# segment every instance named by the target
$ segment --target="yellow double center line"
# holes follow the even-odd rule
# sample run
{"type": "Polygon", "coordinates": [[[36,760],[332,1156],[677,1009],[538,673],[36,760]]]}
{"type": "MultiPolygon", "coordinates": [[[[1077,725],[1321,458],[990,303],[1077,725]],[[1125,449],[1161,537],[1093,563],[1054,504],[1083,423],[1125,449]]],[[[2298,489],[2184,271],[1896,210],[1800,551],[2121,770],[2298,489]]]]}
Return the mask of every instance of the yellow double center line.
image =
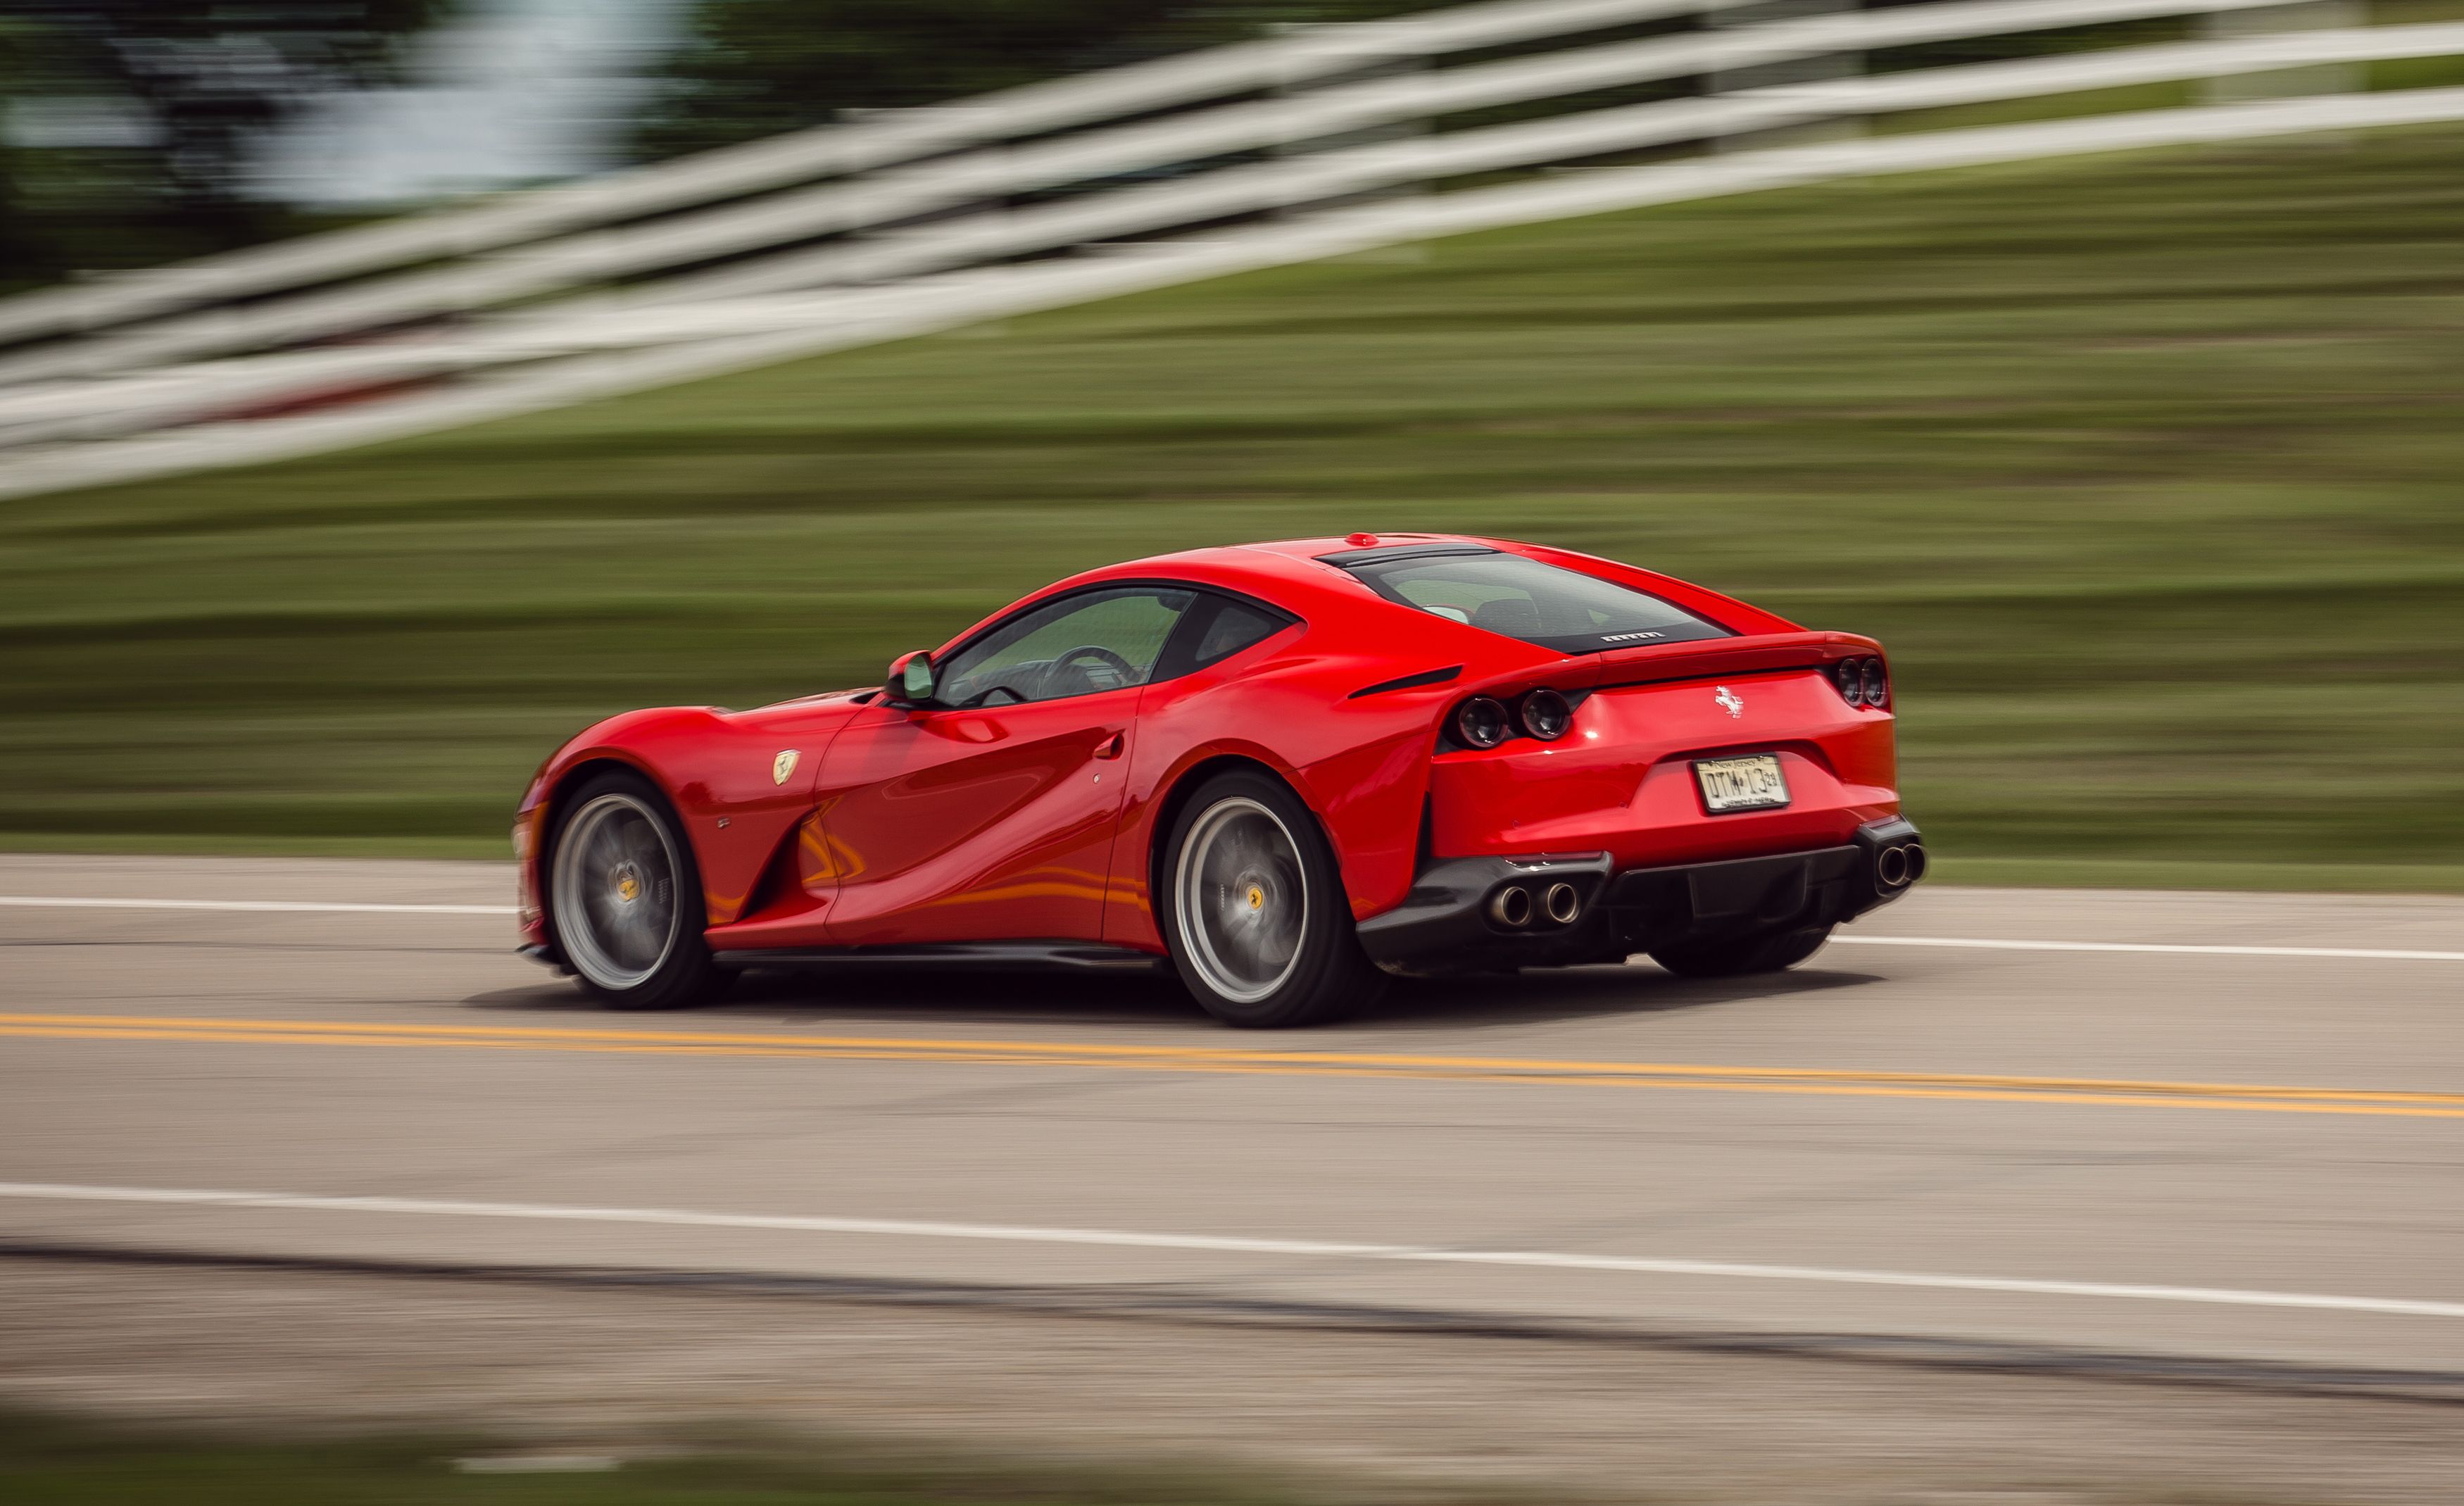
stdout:
{"type": "Polygon", "coordinates": [[[1161,1073],[1464,1081],[1922,1099],[1952,1099],[2464,1119],[2464,1094],[2416,1093],[2274,1085],[1359,1052],[1016,1040],[886,1037],[363,1022],[17,1013],[0,1013],[0,1036],[261,1045],[394,1047],[702,1057],[759,1057],[1055,1067],[1161,1073]]]}

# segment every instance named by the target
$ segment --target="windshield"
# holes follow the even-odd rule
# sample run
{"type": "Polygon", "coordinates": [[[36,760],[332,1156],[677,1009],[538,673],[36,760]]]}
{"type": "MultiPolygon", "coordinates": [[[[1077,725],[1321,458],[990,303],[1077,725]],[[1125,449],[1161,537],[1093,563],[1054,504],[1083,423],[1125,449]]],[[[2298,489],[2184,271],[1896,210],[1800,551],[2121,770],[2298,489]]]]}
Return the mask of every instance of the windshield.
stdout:
{"type": "Polygon", "coordinates": [[[1729,631],[1651,595],[1595,577],[1507,553],[1468,548],[1442,554],[1417,550],[1385,558],[1353,557],[1336,562],[1390,599],[1456,621],[1560,652],[1575,653],[1733,635],[1729,631]]]}

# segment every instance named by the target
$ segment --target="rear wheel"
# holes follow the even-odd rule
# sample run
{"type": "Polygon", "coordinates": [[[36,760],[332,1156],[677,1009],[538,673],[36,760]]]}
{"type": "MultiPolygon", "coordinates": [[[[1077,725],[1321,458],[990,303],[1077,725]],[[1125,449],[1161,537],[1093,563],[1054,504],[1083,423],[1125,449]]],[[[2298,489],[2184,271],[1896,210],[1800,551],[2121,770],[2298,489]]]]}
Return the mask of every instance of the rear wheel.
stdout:
{"type": "Polygon", "coordinates": [[[1825,943],[1833,928],[1824,926],[1763,933],[1713,942],[1683,943],[1652,949],[1648,955],[1663,968],[1682,977],[1702,978],[1737,976],[1782,971],[1808,959],[1825,943]]]}
{"type": "Polygon", "coordinates": [[[1323,1022],[1373,1003],[1387,982],[1361,951],[1332,852],[1309,810],[1287,786],[1262,772],[1239,770],[1209,778],[1183,808],[1167,840],[1159,919],[1176,969],[1200,1005],[1227,1024],[1249,1028],[1289,1027],[1323,1022]]]}
{"type": "Polygon", "coordinates": [[[612,772],[594,777],[574,792],[556,824],[548,864],[548,899],[560,949],[585,990],[615,1008],[645,1009],[684,1007],[714,995],[720,981],[703,939],[700,881],[689,844],[662,795],[646,780],[631,773],[612,772]]]}

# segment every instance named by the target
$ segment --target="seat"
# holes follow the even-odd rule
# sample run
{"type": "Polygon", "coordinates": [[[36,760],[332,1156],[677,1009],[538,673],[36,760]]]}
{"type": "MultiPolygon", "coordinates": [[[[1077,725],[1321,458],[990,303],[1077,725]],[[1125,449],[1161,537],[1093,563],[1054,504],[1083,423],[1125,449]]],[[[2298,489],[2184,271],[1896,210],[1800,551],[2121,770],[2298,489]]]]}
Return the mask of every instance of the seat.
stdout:
{"type": "Polygon", "coordinates": [[[1472,626],[1511,637],[1529,638],[1538,635],[1541,630],[1540,615],[1536,604],[1529,598],[1499,598],[1482,604],[1471,616],[1472,626]]]}

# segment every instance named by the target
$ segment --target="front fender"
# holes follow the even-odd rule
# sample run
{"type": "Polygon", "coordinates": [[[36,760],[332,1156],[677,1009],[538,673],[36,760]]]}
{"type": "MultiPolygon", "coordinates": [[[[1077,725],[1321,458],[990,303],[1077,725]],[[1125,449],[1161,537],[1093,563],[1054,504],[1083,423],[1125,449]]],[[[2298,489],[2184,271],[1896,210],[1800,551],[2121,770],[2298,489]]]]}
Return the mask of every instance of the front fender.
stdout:
{"type": "MultiPolygon", "coordinates": [[[[684,830],[701,875],[706,924],[723,924],[740,919],[757,897],[763,875],[798,821],[807,810],[829,744],[856,708],[852,698],[833,695],[737,714],[708,707],[655,708],[627,713],[588,727],[551,757],[526,791],[517,839],[517,852],[528,846],[522,865],[534,913],[547,889],[540,876],[545,842],[564,792],[595,766],[627,766],[649,778],[669,801],[684,830]]],[[[544,920],[526,918],[526,933],[545,930],[544,920]]]]}
{"type": "Polygon", "coordinates": [[[580,771],[601,764],[622,764],[650,779],[674,805],[678,788],[672,766],[695,726],[706,731],[720,720],[715,707],[639,709],[601,720],[574,736],[543,761],[531,778],[517,805],[513,838],[517,864],[517,925],[527,944],[553,945],[544,915],[546,843],[562,796],[580,771]]]}

